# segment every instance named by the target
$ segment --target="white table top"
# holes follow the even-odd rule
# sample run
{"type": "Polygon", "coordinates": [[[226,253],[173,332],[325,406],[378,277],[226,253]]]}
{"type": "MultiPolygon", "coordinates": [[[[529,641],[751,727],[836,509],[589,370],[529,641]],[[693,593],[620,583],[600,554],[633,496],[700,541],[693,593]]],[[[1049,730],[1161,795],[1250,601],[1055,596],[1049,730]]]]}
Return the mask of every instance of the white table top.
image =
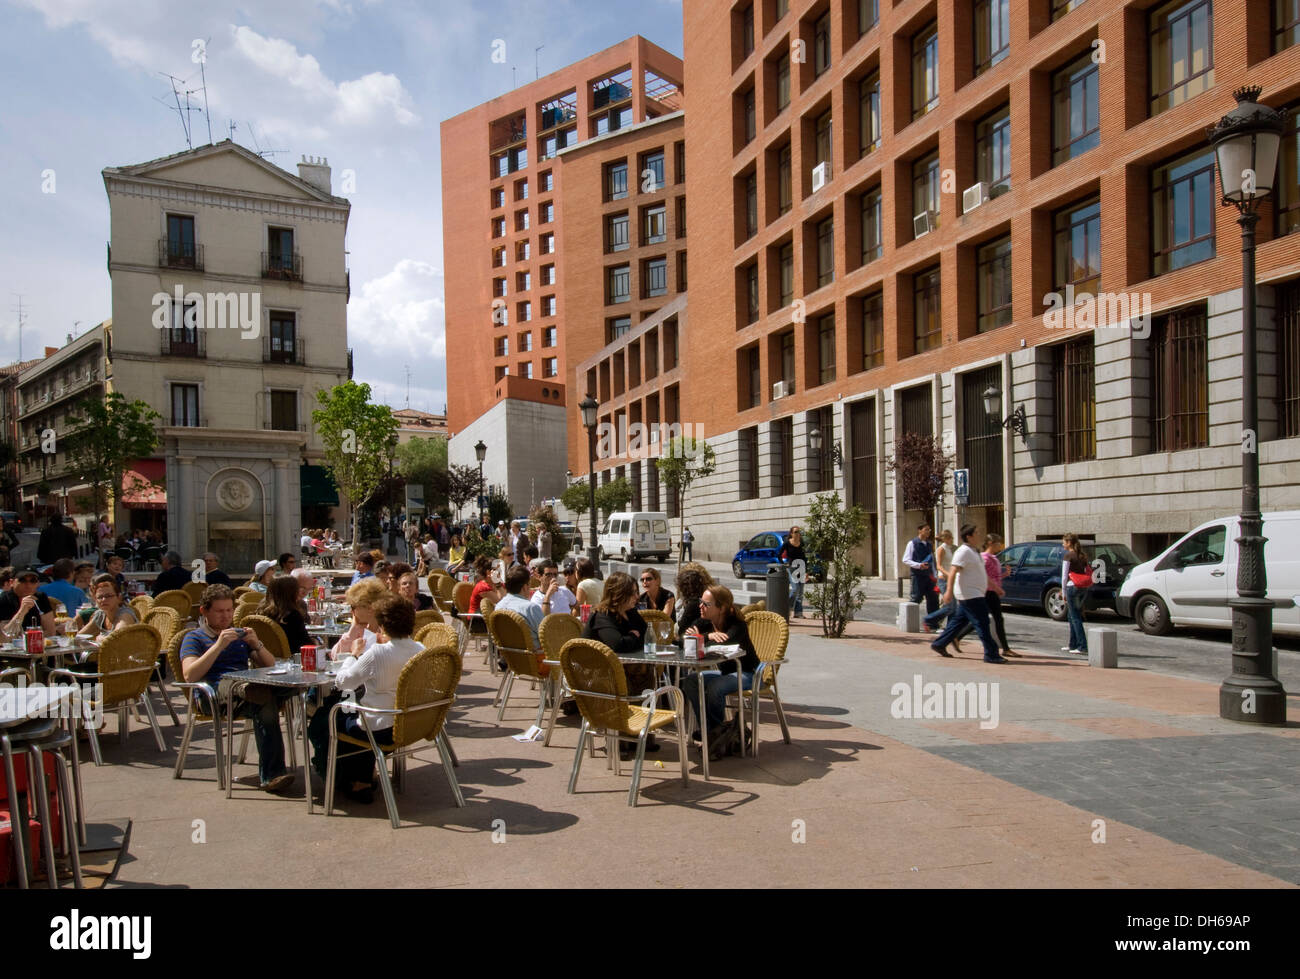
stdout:
{"type": "Polygon", "coordinates": [[[56,686],[33,685],[21,687],[0,686],[0,728],[13,727],[35,718],[50,715],[53,706],[74,696],[75,692],[74,688],[68,685],[56,686]]]}

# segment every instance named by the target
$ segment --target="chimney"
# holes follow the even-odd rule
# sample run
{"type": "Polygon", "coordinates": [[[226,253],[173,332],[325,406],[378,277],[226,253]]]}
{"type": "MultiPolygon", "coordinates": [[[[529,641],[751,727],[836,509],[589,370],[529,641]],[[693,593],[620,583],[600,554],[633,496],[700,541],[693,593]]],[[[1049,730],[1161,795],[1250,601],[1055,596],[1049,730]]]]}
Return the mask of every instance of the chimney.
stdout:
{"type": "Polygon", "coordinates": [[[52,356],[58,352],[60,348],[48,346],[44,346],[44,352],[45,350],[44,356],[47,358],[52,356]]]}
{"type": "Polygon", "coordinates": [[[300,179],[328,194],[332,194],[331,175],[331,169],[328,164],[327,158],[309,158],[304,154],[298,166],[300,179]]]}

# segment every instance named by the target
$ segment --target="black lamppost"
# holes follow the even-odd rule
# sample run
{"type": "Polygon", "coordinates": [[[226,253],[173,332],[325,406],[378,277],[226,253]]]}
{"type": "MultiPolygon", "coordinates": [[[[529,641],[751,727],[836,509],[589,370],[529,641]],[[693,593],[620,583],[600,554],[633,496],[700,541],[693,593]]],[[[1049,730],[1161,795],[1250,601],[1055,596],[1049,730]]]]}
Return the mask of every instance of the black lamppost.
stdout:
{"type": "Polygon", "coordinates": [[[1243,392],[1242,427],[1242,506],[1238,544],[1237,596],[1228,602],[1233,610],[1232,672],[1220,688],[1220,716],[1226,719],[1265,724],[1286,724],[1286,692],[1274,672],[1272,604],[1267,595],[1263,526],[1259,495],[1255,249],[1255,228],[1259,220],[1258,207],[1272,191],[1284,124],[1282,114],[1256,102],[1262,89],[1249,85],[1232,93],[1239,104],[1206,132],[1217,157],[1223,205],[1233,205],[1239,212],[1238,223],[1242,229],[1242,370],[1243,392]]]}
{"type": "Polygon", "coordinates": [[[588,433],[590,535],[587,550],[588,556],[599,574],[596,515],[596,477],[594,463],[595,457],[596,421],[599,405],[593,394],[589,393],[579,405],[582,422],[588,433]]]}
{"type": "Polygon", "coordinates": [[[486,444],[480,439],[474,447],[479,469],[479,484],[478,505],[480,524],[481,526],[485,519],[485,502],[483,490],[483,464],[485,459],[487,448],[486,444]]]}

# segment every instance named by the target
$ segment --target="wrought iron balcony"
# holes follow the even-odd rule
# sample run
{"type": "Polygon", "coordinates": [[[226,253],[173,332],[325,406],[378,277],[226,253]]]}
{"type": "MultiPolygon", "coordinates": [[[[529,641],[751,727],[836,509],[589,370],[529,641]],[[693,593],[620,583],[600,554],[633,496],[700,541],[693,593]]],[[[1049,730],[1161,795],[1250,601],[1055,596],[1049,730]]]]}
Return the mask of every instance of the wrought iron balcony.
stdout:
{"type": "Polygon", "coordinates": [[[188,269],[199,271],[204,271],[204,246],[196,243],[163,238],[158,241],[159,266],[166,268],[188,269]]]}
{"type": "Polygon", "coordinates": [[[295,251],[291,254],[262,252],[262,278],[294,281],[302,281],[303,276],[302,267],[302,258],[299,252],[295,251]]]}
{"type": "Polygon", "coordinates": [[[305,339],[298,334],[288,339],[264,333],[263,338],[263,362],[271,364],[302,365],[306,364],[305,349],[305,339]]]}
{"type": "Polygon", "coordinates": [[[161,354],[165,356],[186,357],[202,359],[206,357],[205,331],[200,329],[182,329],[167,328],[160,331],[161,337],[161,354]]]}

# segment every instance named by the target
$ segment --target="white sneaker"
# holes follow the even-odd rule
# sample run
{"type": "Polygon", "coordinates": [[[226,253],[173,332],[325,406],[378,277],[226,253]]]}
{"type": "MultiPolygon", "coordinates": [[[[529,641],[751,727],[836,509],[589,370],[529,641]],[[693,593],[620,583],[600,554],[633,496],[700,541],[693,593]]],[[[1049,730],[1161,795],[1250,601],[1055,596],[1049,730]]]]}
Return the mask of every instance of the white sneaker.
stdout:
{"type": "Polygon", "coordinates": [[[1061,647],[1059,651],[1069,653],[1072,652],[1077,652],[1068,646],[1066,647],[1061,647]]]}
{"type": "Polygon", "coordinates": [[[1068,652],[1075,655],[1085,655],[1088,653],[1084,650],[1074,649],[1070,649],[1068,652]]]}

